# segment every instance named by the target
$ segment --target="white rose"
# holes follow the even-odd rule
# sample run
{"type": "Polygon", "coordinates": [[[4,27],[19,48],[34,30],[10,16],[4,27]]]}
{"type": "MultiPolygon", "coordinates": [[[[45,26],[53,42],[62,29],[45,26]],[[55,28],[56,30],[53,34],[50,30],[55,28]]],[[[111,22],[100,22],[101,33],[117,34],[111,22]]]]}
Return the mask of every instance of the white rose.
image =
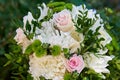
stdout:
{"type": "Polygon", "coordinates": [[[62,12],[56,13],[53,15],[53,19],[55,24],[58,29],[64,32],[67,32],[73,29],[74,27],[74,25],[72,21],[71,15],[69,11],[65,9],[65,10],[60,11],[62,12]]]}

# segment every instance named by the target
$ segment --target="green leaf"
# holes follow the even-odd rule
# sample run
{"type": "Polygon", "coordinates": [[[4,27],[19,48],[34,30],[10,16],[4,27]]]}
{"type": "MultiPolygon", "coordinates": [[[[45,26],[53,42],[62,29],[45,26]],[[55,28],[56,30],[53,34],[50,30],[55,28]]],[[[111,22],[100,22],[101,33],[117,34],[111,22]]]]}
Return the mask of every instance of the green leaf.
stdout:
{"type": "Polygon", "coordinates": [[[21,47],[19,45],[13,44],[15,45],[9,45],[10,52],[15,53],[21,53],[22,51],[21,47]]]}
{"type": "Polygon", "coordinates": [[[57,45],[54,45],[52,48],[52,55],[55,56],[59,55],[61,52],[61,47],[57,45]]]}
{"type": "Polygon", "coordinates": [[[34,35],[34,33],[29,33],[29,35],[27,35],[28,39],[33,39],[34,35]]]}
{"type": "Polygon", "coordinates": [[[105,46],[109,49],[107,50],[113,51],[114,49],[112,45],[113,44],[108,44],[105,46]]]}
{"type": "Polygon", "coordinates": [[[65,3],[65,7],[68,9],[72,10],[72,4],[71,3],[67,3],[66,5],[65,3]]]}
{"type": "Polygon", "coordinates": [[[52,2],[46,5],[51,8],[52,8],[60,6],[64,6],[66,4],[63,2],[52,2]]]}
{"type": "Polygon", "coordinates": [[[10,60],[12,59],[12,56],[9,54],[5,54],[5,57],[10,60]]]}
{"type": "Polygon", "coordinates": [[[18,66],[20,67],[18,68],[19,72],[23,72],[23,67],[22,66],[18,66]]]}
{"type": "Polygon", "coordinates": [[[69,59],[71,55],[70,56],[70,52],[68,48],[63,48],[63,50],[65,58],[69,59]]]}
{"type": "Polygon", "coordinates": [[[119,50],[120,48],[118,43],[115,37],[113,35],[112,40],[112,44],[116,50],[119,50]]]}
{"type": "Polygon", "coordinates": [[[85,77],[81,80],[90,80],[86,77],[85,77]]]}
{"type": "Polygon", "coordinates": [[[40,79],[41,80],[47,80],[45,78],[41,76],[40,79]]]}
{"type": "Polygon", "coordinates": [[[71,76],[71,73],[66,72],[64,76],[64,80],[70,80],[71,76]]]}
{"type": "Polygon", "coordinates": [[[30,33],[31,29],[31,26],[27,20],[26,27],[26,31],[27,29],[30,33]]]}
{"type": "Polygon", "coordinates": [[[59,6],[61,7],[57,7],[53,9],[53,12],[60,12],[60,11],[65,9],[65,6],[59,6]]]}
{"type": "Polygon", "coordinates": [[[74,71],[72,74],[72,77],[75,79],[77,79],[79,75],[80,74],[76,72],[78,71],[74,71]]]}
{"type": "Polygon", "coordinates": [[[68,54],[69,53],[69,49],[67,48],[63,48],[63,50],[64,54],[68,54]]]}
{"type": "Polygon", "coordinates": [[[31,74],[28,74],[27,76],[27,80],[33,80],[33,76],[32,78],[31,74]]]}
{"type": "Polygon", "coordinates": [[[15,62],[20,63],[22,62],[22,57],[18,57],[17,61],[15,62]]]}
{"type": "Polygon", "coordinates": [[[118,61],[117,59],[115,63],[117,68],[119,71],[120,69],[120,59],[118,61]]]}
{"type": "Polygon", "coordinates": [[[4,67],[8,66],[11,62],[12,61],[6,61],[8,62],[3,65],[4,67]]]}

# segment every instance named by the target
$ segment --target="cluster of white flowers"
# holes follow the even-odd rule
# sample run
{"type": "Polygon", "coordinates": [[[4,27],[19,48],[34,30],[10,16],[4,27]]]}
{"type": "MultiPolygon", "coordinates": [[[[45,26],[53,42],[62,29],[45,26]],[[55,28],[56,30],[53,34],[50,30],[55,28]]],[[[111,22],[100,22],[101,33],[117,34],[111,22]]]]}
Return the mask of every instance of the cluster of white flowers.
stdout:
{"type": "MultiPolygon", "coordinates": [[[[75,6],[73,5],[72,11],[70,11],[66,9],[58,13],[53,14],[53,19],[51,19],[48,21],[46,21],[42,22],[42,29],[36,28],[35,35],[32,41],[36,39],[38,39],[43,43],[48,43],[52,46],[54,45],[58,45],[62,47],[63,48],[69,48],[71,53],[73,53],[77,51],[77,48],[81,48],[80,45],[84,39],[84,35],[82,34],[78,34],[75,30],[74,22],[75,22],[75,24],[78,19],[78,15],[82,15],[81,14],[79,11],[85,12],[83,11],[88,11],[87,17],[90,18],[95,19],[96,23],[95,21],[94,25],[90,28],[94,33],[98,27],[101,26],[99,30],[100,36],[97,37],[106,39],[99,44],[103,44],[101,45],[106,46],[106,44],[110,43],[112,39],[108,33],[106,31],[103,26],[104,26],[104,24],[100,23],[104,21],[101,19],[99,14],[96,15],[96,12],[96,11],[91,9],[89,10],[84,6],[86,5],[80,6],[75,6]],[[59,26],[56,28],[60,29],[58,30],[54,27],[56,26],[59,26]],[[65,20],[65,22],[62,21],[65,20]],[[96,18],[95,15],[97,16],[96,18]],[[65,27],[65,31],[64,29],[65,27]],[[73,23],[72,21],[73,20],[73,23]],[[56,25],[55,24],[56,22],[56,25]]],[[[33,54],[29,56],[30,60],[29,65],[30,65],[29,69],[29,73],[31,73],[34,79],[35,80],[39,80],[39,77],[42,76],[46,78],[47,79],[59,80],[63,80],[63,77],[66,69],[65,68],[64,57],[65,56],[61,55],[54,57],[51,55],[47,55],[40,58],[37,57],[33,54]]],[[[98,56],[95,56],[92,52],[91,54],[85,53],[84,52],[83,58],[84,56],[85,67],[87,67],[94,70],[96,72],[101,74],[102,73],[109,73],[110,71],[106,68],[108,65],[108,61],[111,60],[112,60],[113,56],[105,56],[102,54],[106,54],[108,50],[106,47],[103,51],[103,49],[99,49],[98,56]]],[[[33,29],[33,25],[31,23],[32,20],[35,21],[39,21],[44,18],[47,14],[49,8],[44,4],[43,5],[43,10],[42,7],[38,7],[40,10],[41,14],[38,20],[35,20],[30,12],[29,12],[27,16],[25,16],[23,21],[24,23],[24,29],[26,32],[26,28],[25,28],[27,21],[28,21],[31,26],[31,29],[33,29]]]]}
{"type": "MultiPolygon", "coordinates": [[[[36,30],[36,34],[41,34],[39,35],[34,37],[34,39],[38,39],[42,41],[43,43],[47,43],[51,44],[51,46],[55,45],[59,45],[63,48],[67,48],[71,49],[71,53],[76,51],[77,49],[78,47],[79,49],[79,42],[74,39],[70,34],[70,32],[65,32],[67,33],[63,32],[58,33],[60,32],[59,31],[54,29],[53,27],[54,25],[53,26],[53,21],[51,20],[47,22],[43,22],[42,24],[42,28],[40,29],[37,28],[36,30]]],[[[80,39],[83,40],[83,36],[82,35],[78,38],[82,38],[80,39]]]]}
{"type": "Polygon", "coordinates": [[[47,79],[58,80],[64,80],[63,75],[64,77],[65,72],[66,68],[65,70],[64,59],[65,59],[63,54],[59,55],[60,56],[55,56],[55,57],[51,55],[44,56],[40,58],[36,57],[34,54],[30,56],[30,58],[29,65],[30,63],[29,72],[31,73],[34,78],[34,80],[39,80],[40,75],[41,76],[43,76],[47,79]]]}

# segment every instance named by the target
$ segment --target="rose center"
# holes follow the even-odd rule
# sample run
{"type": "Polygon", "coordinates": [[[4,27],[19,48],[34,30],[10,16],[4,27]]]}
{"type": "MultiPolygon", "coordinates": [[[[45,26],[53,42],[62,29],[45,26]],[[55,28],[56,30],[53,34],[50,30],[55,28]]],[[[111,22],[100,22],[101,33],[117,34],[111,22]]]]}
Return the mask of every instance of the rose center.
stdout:
{"type": "Polygon", "coordinates": [[[70,60],[69,64],[70,62],[70,67],[73,68],[74,68],[79,65],[78,64],[75,60],[70,60]]]}

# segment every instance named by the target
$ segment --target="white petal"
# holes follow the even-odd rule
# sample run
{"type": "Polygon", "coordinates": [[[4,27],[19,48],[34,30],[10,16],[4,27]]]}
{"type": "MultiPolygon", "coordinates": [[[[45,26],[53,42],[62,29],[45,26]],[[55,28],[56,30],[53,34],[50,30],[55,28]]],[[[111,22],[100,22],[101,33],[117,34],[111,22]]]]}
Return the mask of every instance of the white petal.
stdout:
{"type": "Polygon", "coordinates": [[[44,4],[46,3],[41,4],[43,5],[43,10],[42,7],[38,7],[39,10],[40,8],[40,17],[38,18],[38,22],[39,21],[45,17],[47,15],[48,11],[49,8],[44,4]]]}

